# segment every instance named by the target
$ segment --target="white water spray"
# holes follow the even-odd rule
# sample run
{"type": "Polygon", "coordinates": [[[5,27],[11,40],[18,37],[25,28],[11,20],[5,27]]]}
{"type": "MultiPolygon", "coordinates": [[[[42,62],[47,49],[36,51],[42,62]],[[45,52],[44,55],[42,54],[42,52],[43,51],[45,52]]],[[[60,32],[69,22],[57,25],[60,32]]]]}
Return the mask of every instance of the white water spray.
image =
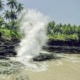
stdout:
{"type": "Polygon", "coordinates": [[[45,44],[47,40],[46,32],[48,21],[48,17],[45,16],[41,13],[35,10],[23,10],[22,14],[24,14],[23,18],[21,22],[21,26],[20,29],[23,34],[24,34],[23,39],[22,39],[18,49],[17,50],[19,61],[23,63],[28,62],[28,60],[29,60],[33,57],[37,55],[39,55],[40,51],[41,53],[42,48],[45,44]]]}

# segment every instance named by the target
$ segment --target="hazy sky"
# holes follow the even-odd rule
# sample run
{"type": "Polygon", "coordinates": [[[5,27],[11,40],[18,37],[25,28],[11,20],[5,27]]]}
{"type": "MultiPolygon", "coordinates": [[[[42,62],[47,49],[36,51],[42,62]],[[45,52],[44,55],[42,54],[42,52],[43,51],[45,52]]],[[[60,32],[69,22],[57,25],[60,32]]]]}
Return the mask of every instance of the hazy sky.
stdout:
{"type": "Polygon", "coordinates": [[[61,23],[59,22],[64,23],[69,23],[73,24],[80,25],[80,0],[17,0],[22,3],[23,3],[25,8],[29,8],[33,9],[31,8],[36,9],[46,15],[50,16],[51,19],[58,23],[61,23]]]}

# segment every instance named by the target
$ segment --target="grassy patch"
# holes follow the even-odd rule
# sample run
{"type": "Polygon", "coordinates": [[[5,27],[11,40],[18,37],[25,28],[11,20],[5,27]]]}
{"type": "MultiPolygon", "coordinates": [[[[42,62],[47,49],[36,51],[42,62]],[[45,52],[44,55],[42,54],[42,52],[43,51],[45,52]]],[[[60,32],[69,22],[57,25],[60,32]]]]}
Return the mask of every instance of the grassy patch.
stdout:
{"type": "Polygon", "coordinates": [[[5,28],[1,28],[3,29],[0,29],[0,33],[2,33],[2,37],[6,39],[12,39],[10,38],[15,37],[17,39],[21,38],[20,37],[20,36],[19,32],[15,32],[11,30],[5,28]]]}
{"type": "Polygon", "coordinates": [[[68,35],[64,34],[56,34],[54,35],[48,35],[49,40],[50,39],[57,40],[67,41],[65,40],[78,40],[78,38],[77,34],[72,34],[68,35]]]}

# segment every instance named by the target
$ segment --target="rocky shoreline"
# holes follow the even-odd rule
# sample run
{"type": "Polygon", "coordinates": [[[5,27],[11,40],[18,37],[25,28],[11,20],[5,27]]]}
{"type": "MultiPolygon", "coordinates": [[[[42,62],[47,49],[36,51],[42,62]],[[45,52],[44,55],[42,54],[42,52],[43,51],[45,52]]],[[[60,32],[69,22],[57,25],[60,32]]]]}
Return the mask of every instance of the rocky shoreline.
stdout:
{"type": "Polygon", "coordinates": [[[73,46],[47,46],[43,47],[43,49],[49,52],[62,53],[64,53],[67,54],[65,53],[70,54],[79,54],[80,52],[80,47],[75,46],[77,47],[73,46]]]}
{"type": "Polygon", "coordinates": [[[80,53],[80,41],[73,40],[69,41],[65,41],[55,40],[48,40],[47,45],[43,47],[43,49],[49,51],[50,52],[63,53],[75,53],[73,54],[77,53],[80,53]]]}
{"type": "MultiPolygon", "coordinates": [[[[76,54],[80,53],[80,42],[72,41],[73,42],[69,41],[62,42],[64,41],[59,41],[49,40],[47,43],[47,45],[43,47],[43,49],[49,52],[62,53],[75,54],[76,54]]],[[[17,54],[15,50],[15,47],[19,45],[17,44],[21,41],[17,40],[5,40],[7,39],[0,38],[0,59],[5,59],[7,57],[15,57],[17,54]]],[[[39,56],[33,60],[39,60],[40,58],[40,62],[42,60],[48,59],[46,58],[50,59],[50,55],[45,54],[45,56],[43,53],[42,55],[41,54],[39,58],[39,56]],[[42,56],[42,58],[40,57],[42,56]]]]}
{"type": "Polygon", "coordinates": [[[18,40],[8,40],[1,38],[0,39],[0,59],[7,57],[13,57],[14,56],[15,57],[17,55],[15,49],[16,45],[17,46],[19,42],[18,40]]]}

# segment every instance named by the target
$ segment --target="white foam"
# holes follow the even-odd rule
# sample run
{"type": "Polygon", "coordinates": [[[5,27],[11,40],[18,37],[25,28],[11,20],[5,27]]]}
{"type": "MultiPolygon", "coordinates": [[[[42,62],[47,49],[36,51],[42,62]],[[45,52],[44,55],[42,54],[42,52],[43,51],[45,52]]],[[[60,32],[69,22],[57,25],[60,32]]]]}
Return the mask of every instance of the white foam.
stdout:
{"type": "Polygon", "coordinates": [[[37,66],[35,64],[31,64],[29,61],[31,58],[37,55],[39,55],[40,51],[41,53],[42,48],[45,44],[47,40],[46,32],[48,21],[48,17],[43,15],[43,14],[37,11],[38,10],[32,10],[34,9],[30,10],[31,9],[27,10],[23,10],[22,12],[22,16],[24,13],[23,19],[21,16],[22,19],[20,29],[21,33],[24,34],[22,39],[21,40],[21,41],[18,48],[16,49],[17,51],[17,55],[18,53],[16,60],[24,64],[25,65],[30,67],[30,66],[35,68],[37,66]]]}

